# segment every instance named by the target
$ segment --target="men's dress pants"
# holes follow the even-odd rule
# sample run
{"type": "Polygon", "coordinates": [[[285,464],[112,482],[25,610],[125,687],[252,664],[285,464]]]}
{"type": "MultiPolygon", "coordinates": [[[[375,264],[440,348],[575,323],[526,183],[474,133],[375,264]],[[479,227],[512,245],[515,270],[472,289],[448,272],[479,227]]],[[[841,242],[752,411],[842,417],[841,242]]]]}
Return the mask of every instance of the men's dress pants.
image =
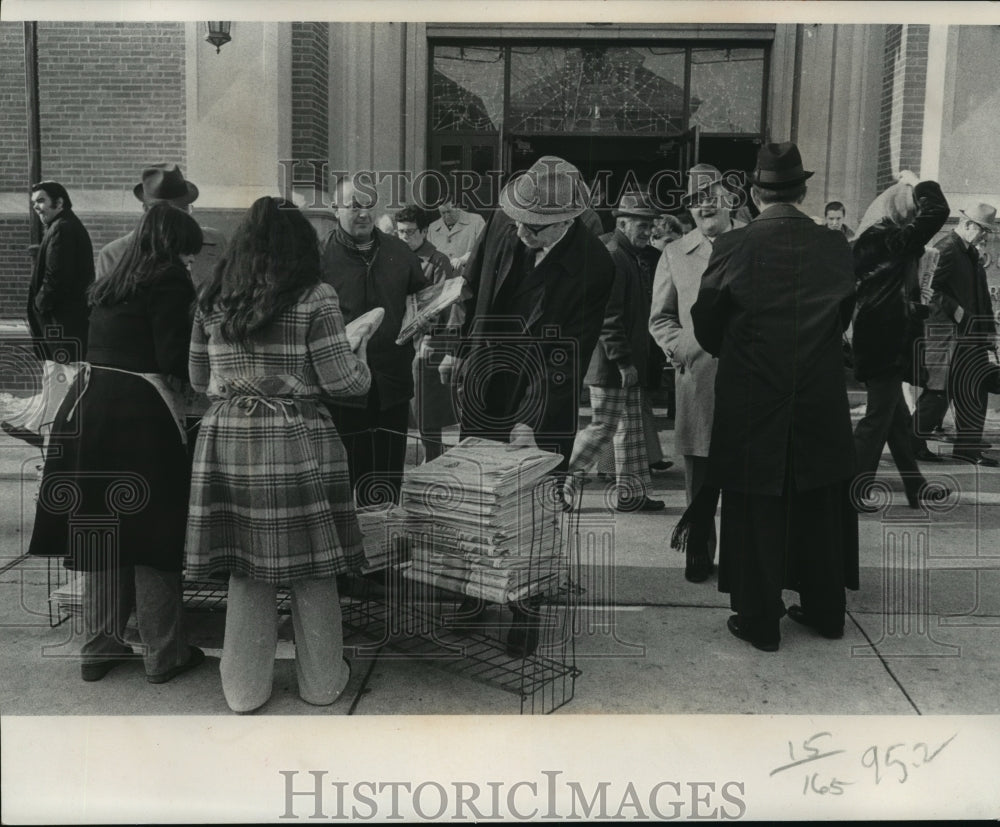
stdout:
{"type": "MultiPolygon", "coordinates": [[[[684,455],[685,467],[685,489],[687,505],[691,505],[695,497],[707,481],[709,469],[709,461],[707,456],[684,455]]],[[[711,559],[714,560],[717,544],[717,531],[714,516],[709,532],[709,540],[708,553],[711,559]]]]}
{"type": "Polygon", "coordinates": [[[577,435],[570,463],[571,472],[590,469],[596,462],[605,443],[614,442],[615,466],[619,496],[628,499],[638,499],[646,495],[652,484],[641,414],[640,388],[636,386],[627,389],[589,386],[593,416],[591,423],[577,435]]]}
{"type": "Polygon", "coordinates": [[[398,503],[405,459],[409,417],[409,401],[382,409],[376,387],[373,382],[366,406],[362,408],[334,405],[330,405],[330,412],[347,454],[350,479],[359,506],[384,504],[390,501],[398,503]]]}
{"type": "Polygon", "coordinates": [[[915,494],[925,481],[915,459],[912,437],[913,428],[910,413],[903,394],[901,376],[895,372],[867,380],[867,400],[865,413],[855,428],[854,436],[858,474],[875,476],[884,447],[887,442],[893,459],[902,478],[905,490],[915,494]]]}
{"type": "MultiPolygon", "coordinates": [[[[249,712],[263,705],[271,696],[277,641],[277,586],[234,573],[230,575],[223,649],[220,671],[224,695],[230,708],[237,712],[249,712]]],[[[290,583],[291,611],[295,641],[295,663],[300,697],[312,705],[329,705],[339,697],[349,679],[349,670],[343,659],[343,641],[342,620],[336,577],[296,580],[290,583]]]]}
{"type": "Polygon", "coordinates": [[[913,434],[911,443],[916,451],[926,449],[926,440],[935,428],[941,427],[950,402],[947,392],[942,390],[936,390],[924,389],[919,396],[915,408],[912,419],[913,434]]]}
{"type": "Polygon", "coordinates": [[[953,452],[956,456],[975,457],[981,453],[988,398],[984,383],[989,367],[988,349],[983,345],[959,342],[953,355],[949,377],[949,389],[954,409],[957,436],[953,452]]]}
{"type": "Polygon", "coordinates": [[[190,653],[183,627],[182,588],[181,573],[165,571],[146,566],[136,565],[88,572],[84,575],[83,606],[85,637],[81,652],[84,664],[132,656],[132,648],[124,642],[126,625],[134,607],[143,651],[142,655],[147,676],[163,673],[187,661],[190,653]]]}

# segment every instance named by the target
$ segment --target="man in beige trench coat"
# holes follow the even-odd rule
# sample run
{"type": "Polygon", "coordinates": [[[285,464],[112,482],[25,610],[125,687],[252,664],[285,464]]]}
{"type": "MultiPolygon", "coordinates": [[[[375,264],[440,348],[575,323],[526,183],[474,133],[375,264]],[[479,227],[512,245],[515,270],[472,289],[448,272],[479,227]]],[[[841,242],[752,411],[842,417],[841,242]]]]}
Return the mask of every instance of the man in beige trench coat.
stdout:
{"type": "MultiPolygon", "coordinates": [[[[680,239],[665,247],[655,274],[649,328],[652,335],[675,369],[676,406],[674,454],[684,456],[686,495],[689,505],[706,479],[715,395],[714,388],[718,361],[702,349],[694,337],[691,308],[697,298],[702,276],[710,259],[714,238],[740,224],[732,221],[730,208],[736,197],[723,186],[721,173],[712,165],[698,164],[689,170],[688,190],[684,200],[697,226],[680,239]]],[[[706,558],[689,553],[684,576],[691,582],[703,582],[712,572],[716,540],[713,526],[706,558]]]]}

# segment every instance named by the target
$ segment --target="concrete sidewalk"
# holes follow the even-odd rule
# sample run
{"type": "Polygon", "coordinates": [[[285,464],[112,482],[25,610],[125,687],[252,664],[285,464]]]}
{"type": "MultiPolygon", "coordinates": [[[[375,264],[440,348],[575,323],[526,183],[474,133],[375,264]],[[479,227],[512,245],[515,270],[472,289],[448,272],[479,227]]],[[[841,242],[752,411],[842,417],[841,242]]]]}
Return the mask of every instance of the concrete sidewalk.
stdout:
{"type": "MultiPolygon", "coordinates": [[[[549,689],[568,702],[558,713],[672,713],[865,714],[1000,713],[1000,471],[951,462],[925,466],[924,472],[958,492],[935,512],[909,510],[888,454],[880,469],[894,493],[884,512],[861,516],[861,590],[848,594],[849,617],[843,640],[828,641],[785,619],[780,652],[765,655],[727,633],[728,597],[716,591],[715,580],[693,585],[683,579],[683,556],[669,549],[669,535],[684,505],[682,470],[677,466],[654,480],[655,495],[668,503],[665,513],[621,514],[608,510],[604,491],[585,490],[580,526],[597,525],[614,536],[610,551],[583,553],[579,580],[585,589],[577,608],[575,643],[576,680],[549,689]]],[[[224,612],[190,612],[191,639],[209,654],[206,665],[163,686],[148,685],[138,662],[117,667],[98,683],[81,682],[71,622],[50,628],[48,598],[53,574],[42,560],[17,561],[30,539],[39,452],[0,434],[0,620],[6,628],[1,640],[0,714],[9,715],[70,714],[166,715],[228,714],[218,675],[224,612]]],[[[522,710],[517,684],[510,691],[457,674],[432,657],[402,657],[355,634],[347,638],[354,671],[345,696],[329,708],[313,708],[297,698],[289,622],[283,624],[272,699],[261,711],[265,715],[516,714],[522,710]]],[[[540,696],[529,699],[525,711],[551,708],[556,702],[540,696]]],[[[672,430],[660,432],[666,455],[671,456],[672,430]]]]}

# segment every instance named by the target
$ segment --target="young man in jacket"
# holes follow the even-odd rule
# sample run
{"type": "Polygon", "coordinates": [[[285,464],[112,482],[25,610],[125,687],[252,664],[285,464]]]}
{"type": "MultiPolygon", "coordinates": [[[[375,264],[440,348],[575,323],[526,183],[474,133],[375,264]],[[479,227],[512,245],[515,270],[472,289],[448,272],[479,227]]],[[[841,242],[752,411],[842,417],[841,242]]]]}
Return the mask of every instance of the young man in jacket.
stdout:
{"type": "Polygon", "coordinates": [[[85,358],[89,323],[89,307],[86,293],[94,278],[93,248],[88,231],[73,211],[70,196],[63,185],[54,181],[43,181],[31,187],[32,206],[45,228],[29,284],[27,303],[27,317],[36,355],[43,363],[41,394],[21,415],[1,426],[6,433],[43,448],[46,440],[41,436],[41,427],[52,422],[77,370],[77,364],[85,358]]]}

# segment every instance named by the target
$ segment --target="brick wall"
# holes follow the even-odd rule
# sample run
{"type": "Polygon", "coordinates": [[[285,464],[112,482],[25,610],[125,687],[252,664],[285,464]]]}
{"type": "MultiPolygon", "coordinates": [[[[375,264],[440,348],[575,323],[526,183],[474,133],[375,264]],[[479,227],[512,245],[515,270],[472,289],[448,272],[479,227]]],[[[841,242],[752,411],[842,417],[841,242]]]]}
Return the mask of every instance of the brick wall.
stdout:
{"type": "MultiPolygon", "coordinates": [[[[138,180],[138,170],[151,161],[170,158],[183,166],[186,160],[186,107],[183,23],[43,22],[38,24],[39,87],[43,176],[64,182],[69,190],[85,188],[119,188],[138,180]]],[[[24,111],[23,25],[17,22],[0,24],[0,100],[4,113],[24,111]]],[[[14,116],[17,126],[6,125],[0,134],[0,190],[20,190],[26,185],[27,159],[25,118],[14,116]]]]}
{"type": "Polygon", "coordinates": [[[18,189],[24,191],[27,173],[27,123],[25,85],[23,23],[0,22],[0,110],[3,114],[3,126],[0,130],[0,190],[18,189]]]}
{"type": "MultiPolygon", "coordinates": [[[[292,151],[294,160],[327,159],[328,153],[329,24],[314,22],[292,23],[292,151]]],[[[322,174],[318,168],[301,165],[295,168],[294,182],[322,187],[324,183],[322,174]]]]}
{"type": "Polygon", "coordinates": [[[879,129],[878,190],[883,190],[893,182],[895,173],[906,168],[919,173],[921,162],[921,148],[923,131],[929,33],[929,25],[888,25],[886,29],[884,60],[884,74],[879,129]]]}

